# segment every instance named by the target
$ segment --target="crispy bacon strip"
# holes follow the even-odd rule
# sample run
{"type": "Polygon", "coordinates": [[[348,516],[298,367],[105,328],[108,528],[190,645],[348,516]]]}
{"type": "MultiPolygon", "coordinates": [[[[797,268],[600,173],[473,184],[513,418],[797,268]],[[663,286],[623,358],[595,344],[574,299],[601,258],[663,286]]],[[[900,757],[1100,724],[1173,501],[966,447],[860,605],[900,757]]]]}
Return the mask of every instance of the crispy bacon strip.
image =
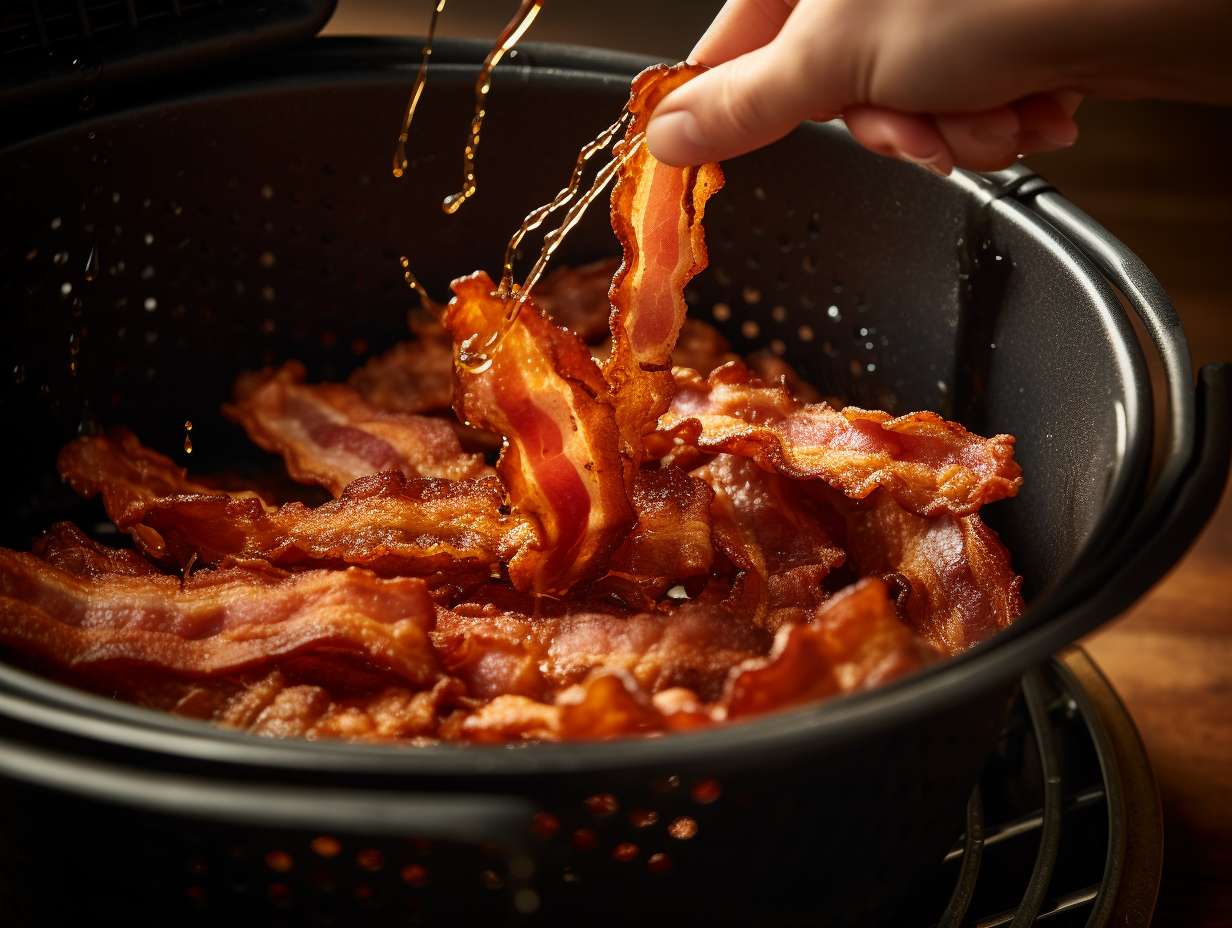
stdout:
{"type": "Polygon", "coordinates": [[[601,740],[638,734],[690,729],[712,724],[712,718],[687,690],[667,691],[651,699],[625,673],[603,673],[583,684],[562,693],[552,705],[517,695],[498,696],[472,713],[459,716],[441,730],[447,738],[485,743],[501,743],[511,741],[552,741],[601,740]]]}
{"type": "Polygon", "coordinates": [[[773,631],[787,622],[805,622],[828,594],[822,584],[827,576],[846,561],[844,551],[834,539],[841,536],[841,524],[827,528],[827,513],[788,479],[763,471],[749,460],[721,454],[694,473],[714,490],[713,507],[716,543],[736,566],[747,572],[745,606],[752,611],[752,621],[773,631]]]}
{"type": "Polygon", "coordinates": [[[345,486],[357,478],[382,471],[397,470],[408,476],[425,476],[458,479],[480,476],[487,470],[480,455],[463,453],[454,431],[441,419],[384,412],[374,409],[354,388],[340,384],[304,384],[305,371],[302,365],[291,360],[278,369],[243,375],[236,381],[235,402],[224,407],[224,414],[243,426],[252,440],[262,448],[283,455],[289,474],[300,482],[320,484],[337,496],[345,486]]]}
{"type": "Polygon", "coordinates": [[[204,676],[230,673],[289,655],[317,654],[338,661],[377,666],[415,686],[431,685],[439,668],[428,638],[434,615],[426,584],[418,578],[382,579],[366,570],[314,571],[291,575],[267,566],[241,565],[199,571],[188,577],[104,572],[114,555],[100,552],[95,544],[63,527],[42,546],[49,559],[0,548],[0,644],[69,668],[141,665],[175,673],[204,676]],[[58,565],[77,565],[73,572],[58,565]]]}
{"type": "Polygon", "coordinates": [[[754,659],[734,670],[721,703],[723,715],[730,720],[836,695],[879,686],[935,660],[938,655],[914,636],[909,628],[898,619],[887,586],[879,580],[867,579],[843,590],[821,606],[812,624],[783,626],[778,632],[772,652],[767,657],[754,659]]]}
{"type": "Polygon", "coordinates": [[[313,509],[297,501],[271,508],[253,494],[226,494],[192,482],[170,460],[142,446],[131,433],[121,432],[78,439],[62,450],[59,465],[62,476],[87,499],[101,492],[109,516],[149,557],[181,564],[213,564],[228,558],[260,558],[285,567],[362,565],[382,573],[428,575],[438,571],[477,572],[485,578],[508,551],[537,537],[527,520],[502,514],[503,490],[494,476],[457,482],[428,478],[407,479],[397,471],[371,475],[349,485],[338,499],[313,509]]]}
{"type": "Polygon", "coordinates": [[[1012,570],[1009,554],[994,531],[975,514],[959,517],[944,515],[930,520],[906,511],[882,490],[865,504],[847,508],[848,548],[854,568],[863,575],[896,575],[905,579],[911,588],[902,607],[912,627],[935,647],[946,654],[956,654],[1013,623],[1022,613],[1021,578],[1012,570]]]}
{"type": "Polygon", "coordinates": [[[439,338],[425,337],[397,344],[387,352],[372,359],[352,374],[347,382],[374,408],[381,411],[414,415],[442,412],[449,409],[452,402],[453,368],[452,344],[442,331],[439,338]]]}
{"type": "MultiPolygon", "coordinates": [[[[626,454],[637,463],[643,458],[642,437],[653,430],[658,417],[666,411],[674,388],[669,369],[672,353],[687,311],[683,291],[686,284],[706,266],[708,260],[702,223],[706,202],[725,182],[718,164],[679,168],[659,163],[643,145],[621,168],[611,196],[611,223],[625,255],[611,285],[613,351],[603,370],[617,400],[617,416],[626,454]]],[[[671,67],[660,65],[646,69],[634,79],[628,109],[632,117],[622,144],[628,146],[643,133],[655,108],[667,94],[704,70],[699,66],[682,64],[671,67]]]]}
{"type": "Polygon", "coordinates": [[[524,305],[513,324],[505,326],[506,301],[495,295],[491,278],[481,272],[453,282],[454,296],[443,320],[461,353],[500,339],[483,362],[471,367],[456,365],[455,408],[461,420],[505,435],[508,442],[497,466],[516,511],[536,519],[542,533],[516,553],[509,563],[509,577],[518,589],[558,594],[602,572],[610,555],[635,519],[627,496],[615,420],[604,381],[584,344],[575,335],[553,324],[530,303],[524,305]]]}
{"type": "Polygon", "coordinates": [[[632,500],[637,520],[629,536],[613,555],[608,574],[596,583],[593,591],[598,595],[614,595],[631,606],[649,608],[671,587],[685,580],[706,575],[710,571],[714,558],[711,530],[711,505],[714,494],[704,482],[678,468],[669,466],[658,469],[642,469],[636,475],[632,490],[632,500]]]}
{"type": "Polygon", "coordinates": [[[984,504],[1015,494],[1022,481],[1021,470],[1013,458],[1014,437],[1005,434],[983,439],[929,411],[893,417],[887,413],[848,407],[838,411],[826,404],[801,404],[780,386],[765,386],[740,363],[730,363],[717,369],[706,379],[678,370],[678,391],[670,409],[660,420],[657,441],[668,450],[677,439],[709,453],[722,452],[750,458],[766,469],[799,479],[820,479],[854,499],[863,499],[882,486],[906,509],[924,516],[973,513],[984,504]]]}
{"type": "Polygon", "coordinates": [[[686,603],[667,613],[625,614],[577,609],[554,615],[532,616],[528,613],[475,602],[440,611],[432,639],[448,672],[465,681],[470,692],[485,699],[508,694],[543,699],[550,693],[583,681],[595,672],[625,672],[648,694],[680,686],[711,697],[719,694],[731,666],[766,652],[770,638],[741,615],[701,603],[686,603]]]}

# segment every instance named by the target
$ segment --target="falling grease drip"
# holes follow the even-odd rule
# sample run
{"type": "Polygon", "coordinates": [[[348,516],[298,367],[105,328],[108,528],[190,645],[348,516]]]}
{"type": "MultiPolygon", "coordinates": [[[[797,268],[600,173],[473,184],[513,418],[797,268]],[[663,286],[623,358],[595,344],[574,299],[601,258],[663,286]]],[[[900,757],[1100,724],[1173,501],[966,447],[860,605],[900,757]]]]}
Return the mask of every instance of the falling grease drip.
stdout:
{"type": "Polygon", "coordinates": [[[630,115],[626,107],[615,122],[601,132],[581,149],[568,183],[557,194],[553,199],[529,213],[510,239],[505,252],[502,274],[498,289],[501,294],[512,294],[514,287],[513,279],[514,263],[518,249],[526,234],[540,227],[551,214],[572,202],[578,195],[586,166],[593,156],[604,149],[628,123],[630,115]]]}
{"type": "Polygon", "coordinates": [[[411,270],[409,258],[401,255],[399,261],[403,271],[403,277],[408,286],[417,294],[424,309],[439,312],[440,306],[431,298],[426,289],[411,270]]]}
{"type": "Polygon", "coordinates": [[[185,435],[183,443],[183,449],[186,454],[192,454],[193,450],[193,443],[191,435],[193,428],[193,424],[191,420],[186,420],[184,424],[184,429],[185,435]]]}
{"type": "Polygon", "coordinates": [[[98,277],[99,263],[98,251],[97,246],[92,246],[89,253],[83,272],[83,279],[87,282],[92,282],[98,277]]]}
{"type": "MultiPolygon", "coordinates": [[[[569,233],[581,220],[589,207],[603,192],[622,167],[643,146],[644,134],[640,133],[616,146],[611,160],[597,172],[591,185],[579,196],[581,173],[576,167],[570,182],[553,200],[532,212],[514,235],[507,250],[505,268],[496,295],[504,299],[507,307],[501,326],[479,344],[480,334],[475,333],[460,343],[456,360],[459,365],[472,373],[481,373],[491,367],[491,356],[516,321],[518,314],[555,253],[569,233]],[[566,204],[570,204],[559,226],[546,234],[538,258],[521,286],[512,283],[512,257],[520,240],[528,231],[541,225],[547,215],[566,204]]],[[[626,121],[627,113],[582,149],[579,159],[580,166],[606,144],[626,121]]]]}
{"type": "Polygon", "coordinates": [[[405,175],[408,165],[406,149],[410,128],[427,80],[429,60],[431,56],[438,18],[446,6],[447,0],[435,0],[418,71],[408,102],[393,158],[392,174],[396,179],[405,175]]]}
{"type": "Polygon", "coordinates": [[[484,119],[486,115],[486,101],[491,88],[491,77],[493,70],[506,53],[513,48],[531,26],[541,10],[544,0],[521,0],[518,10],[507,24],[484,61],[475,84],[475,105],[467,142],[464,149],[463,185],[461,190],[446,197],[441,205],[444,212],[451,215],[457,212],[465,201],[476,193],[475,164],[484,119]]]}

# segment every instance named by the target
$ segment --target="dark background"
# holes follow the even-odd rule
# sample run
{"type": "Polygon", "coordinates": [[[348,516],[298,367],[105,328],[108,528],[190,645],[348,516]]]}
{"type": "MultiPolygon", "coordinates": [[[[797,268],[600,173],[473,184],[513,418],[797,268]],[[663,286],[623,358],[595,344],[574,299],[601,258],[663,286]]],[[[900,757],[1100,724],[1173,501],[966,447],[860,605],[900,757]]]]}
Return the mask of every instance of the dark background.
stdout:
{"type": "MultiPolygon", "coordinates": [[[[1084,642],[1120,691],[1143,733],[1159,783],[1166,819],[1165,867],[1156,925],[1232,925],[1232,763],[1232,506],[1227,498],[1201,542],[1175,572],[1122,620],[1084,642]]],[[[1028,162],[1141,255],[1161,279],[1183,317],[1196,364],[1232,359],[1232,293],[1227,282],[1232,256],[1232,110],[1175,103],[1087,101],[1080,111],[1081,141],[1067,152],[1030,158],[1028,162]]],[[[684,57],[720,5],[719,0],[550,0],[527,38],[619,48],[675,59],[684,57]]],[[[336,34],[423,34],[432,0],[343,0],[327,31],[336,34]]],[[[516,6],[516,0],[452,0],[439,22],[441,35],[493,37],[516,6]]],[[[499,74],[492,99],[499,106],[499,74]]]]}

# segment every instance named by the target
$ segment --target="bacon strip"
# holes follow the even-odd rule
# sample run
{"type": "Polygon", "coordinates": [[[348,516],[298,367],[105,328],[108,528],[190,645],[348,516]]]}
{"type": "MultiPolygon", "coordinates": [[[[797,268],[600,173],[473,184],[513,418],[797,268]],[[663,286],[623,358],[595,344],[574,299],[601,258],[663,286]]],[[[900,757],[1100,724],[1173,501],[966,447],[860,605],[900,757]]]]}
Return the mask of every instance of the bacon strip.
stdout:
{"type": "Polygon", "coordinates": [[[372,359],[352,374],[348,382],[371,406],[380,411],[413,415],[442,412],[449,409],[452,402],[453,368],[452,344],[443,330],[437,338],[425,337],[397,344],[387,352],[372,359]]]}
{"type": "Polygon", "coordinates": [[[704,482],[678,468],[669,466],[659,469],[642,469],[635,476],[632,491],[632,500],[637,520],[629,536],[612,557],[608,574],[596,583],[592,591],[598,595],[614,595],[630,605],[649,609],[672,585],[708,574],[715,559],[711,533],[711,504],[715,494],[704,482]]]}
{"type": "Polygon", "coordinates": [[[78,439],[62,450],[59,465],[62,476],[87,499],[101,492],[109,516],[151,558],[178,563],[214,564],[227,558],[259,558],[286,567],[362,565],[382,573],[427,575],[438,571],[475,572],[485,578],[508,551],[537,537],[527,520],[502,514],[503,490],[495,477],[455,482],[428,478],[407,479],[397,471],[371,475],[349,485],[338,499],[313,509],[297,501],[271,508],[253,494],[225,494],[191,481],[170,460],[142,446],[131,433],[118,432],[111,435],[78,439]]]}
{"type": "Polygon", "coordinates": [[[897,617],[887,586],[878,579],[865,579],[839,593],[822,605],[811,625],[786,625],[779,630],[769,657],[753,659],[733,672],[721,703],[723,717],[734,719],[836,695],[879,686],[935,660],[937,655],[915,637],[897,617]]]}
{"type": "Polygon", "coordinates": [[[435,740],[442,716],[462,702],[462,687],[457,681],[444,676],[431,689],[417,689],[401,685],[383,685],[370,692],[341,692],[327,674],[300,675],[292,665],[282,669],[206,679],[193,679],[144,674],[96,674],[77,681],[86,687],[143,706],[268,737],[426,743],[435,740]]]}
{"type": "Polygon", "coordinates": [[[90,550],[92,542],[61,527],[59,537],[46,542],[61,549],[48,559],[0,548],[0,643],[70,668],[141,665],[175,673],[207,676],[233,672],[289,655],[316,654],[335,660],[379,667],[413,685],[428,685],[436,679],[438,666],[427,635],[435,616],[425,582],[415,578],[382,579],[360,568],[289,575],[269,567],[242,565],[199,571],[188,577],[101,572],[109,556],[90,550]],[[75,573],[58,566],[74,562],[85,566],[75,573]],[[66,553],[75,542],[82,551],[66,553]]]}
{"type": "Polygon", "coordinates": [[[243,426],[252,440],[266,450],[283,455],[290,476],[302,482],[322,485],[336,496],[354,479],[381,471],[398,470],[408,476],[424,476],[458,479],[480,476],[487,470],[481,455],[463,453],[454,431],[440,419],[378,411],[353,388],[342,384],[304,384],[305,368],[294,360],[277,369],[242,375],[236,383],[235,402],[224,407],[224,414],[243,426]]]}
{"type": "Polygon", "coordinates": [[[495,294],[490,277],[481,272],[453,282],[454,296],[443,320],[461,353],[496,341],[485,360],[470,369],[458,363],[456,370],[455,408],[461,420],[506,435],[507,443],[497,467],[516,511],[537,520],[541,534],[516,553],[509,563],[509,577],[518,589],[557,594],[599,574],[635,517],[627,497],[614,416],[603,378],[582,341],[543,316],[533,304],[526,303],[511,326],[505,323],[506,302],[495,294]]]}
{"type": "MultiPolygon", "coordinates": [[[[643,145],[621,167],[611,197],[611,222],[625,257],[611,285],[613,351],[603,370],[616,398],[618,420],[626,454],[637,463],[643,458],[642,437],[653,430],[658,417],[666,411],[674,388],[668,366],[687,311],[683,293],[685,285],[706,266],[708,260],[702,223],[706,201],[723,186],[724,176],[718,164],[681,168],[658,163],[643,145]]],[[[699,66],[682,64],[671,67],[660,65],[646,69],[634,79],[628,109],[632,117],[622,145],[631,145],[644,131],[655,108],[667,94],[704,70],[699,66]]]]}
{"type": "Polygon", "coordinates": [[[844,551],[834,539],[843,526],[826,527],[826,511],[813,503],[798,485],[776,474],[766,473],[749,460],[723,454],[693,473],[712,488],[715,497],[713,507],[716,542],[733,563],[748,572],[746,607],[752,610],[752,621],[773,631],[785,623],[806,621],[828,594],[822,584],[827,576],[846,561],[844,551]]]}
{"type": "Polygon", "coordinates": [[[929,520],[904,509],[882,491],[865,505],[847,508],[848,548],[854,568],[861,574],[879,576],[892,574],[905,579],[911,588],[902,607],[911,626],[941,652],[954,655],[1013,623],[1022,613],[1021,579],[1011,567],[1009,554],[995,533],[976,514],[959,517],[945,515],[929,520]]]}
{"type": "Polygon", "coordinates": [[[678,391],[670,409],[660,420],[656,442],[668,450],[677,439],[709,453],[722,452],[750,458],[763,468],[799,479],[820,479],[854,499],[863,499],[882,486],[903,506],[919,515],[970,514],[985,504],[1015,494],[1022,482],[1021,470],[1013,458],[1014,437],[1005,434],[983,439],[931,412],[917,412],[895,418],[886,413],[849,407],[837,411],[825,403],[802,405],[781,387],[764,386],[742,364],[731,363],[718,368],[706,379],[679,370],[678,391]]]}
{"type": "Polygon", "coordinates": [[[529,611],[506,610],[487,604],[471,603],[440,611],[432,639],[448,672],[464,680],[470,692],[485,699],[507,694],[544,699],[548,693],[582,682],[595,672],[624,672],[649,694],[678,686],[717,697],[731,667],[765,652],[770,638],[744,617],[707,604],[686,603],[669,612],[628,614],[574,609],[555,615],[530,616],[529,611]]]}

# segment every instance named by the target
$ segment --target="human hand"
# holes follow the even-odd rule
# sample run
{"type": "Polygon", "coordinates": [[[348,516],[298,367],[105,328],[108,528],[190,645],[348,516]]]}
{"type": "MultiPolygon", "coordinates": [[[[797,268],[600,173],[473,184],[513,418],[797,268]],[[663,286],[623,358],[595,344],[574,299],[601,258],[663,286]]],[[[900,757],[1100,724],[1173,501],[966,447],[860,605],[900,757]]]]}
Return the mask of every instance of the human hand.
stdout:
{"type": "Polygon", "coordinates": [[[1160,95],[1210,99],[1226,52],[1218,52],[1220,31],[1226,36],[1227,12],[1215,14],[1208,0],[1176,0],[1167,4],[1144,0],[973,0],[728,0],[689,58],[712,68],[664,99],[649,125],[646,140],[654,156],[670,164],[691,164],[731,157],[775,141],[804,120],[843,117],[854,137],[870,149],[947,173],[955,166],[987,171],[1007,166],[1018,155],[1067,147],[1079,134],[1073,115],[1086,91],[1112,96],[1160,95]],[[1190,87],[1176,75],[1188,67],[1193,74],[1190,87]]]}

